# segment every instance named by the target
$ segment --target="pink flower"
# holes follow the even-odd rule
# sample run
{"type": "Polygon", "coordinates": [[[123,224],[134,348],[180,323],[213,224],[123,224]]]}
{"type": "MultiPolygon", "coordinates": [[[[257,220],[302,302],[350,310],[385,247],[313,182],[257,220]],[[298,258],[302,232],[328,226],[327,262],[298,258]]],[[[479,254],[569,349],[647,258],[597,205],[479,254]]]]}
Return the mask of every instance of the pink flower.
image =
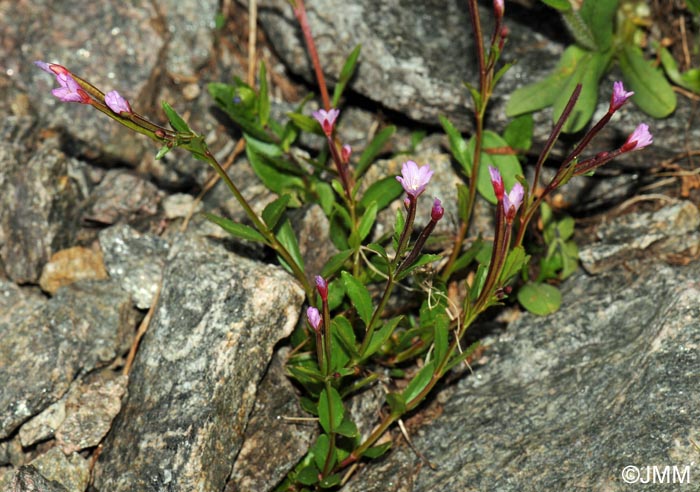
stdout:
{"type": "Polygon", "coordinates": [[[105,94],[105,103],[114,113],[119,114],[122,112],[132,113],[132,110],[127,100],[122,97],[115,89],[105,94]]]}
{"type": "Polygon", "coordinates": [[[323,302],[326,302],[328,298],[328,285],[325,279],[318,275],[315,278],[315,282],[317,290],[323,302]]]}
{"type": "Polygon", "coordinates": [[[52,94],[60,100],[66,102],[76,102],[86,104],[90,102],[90,98],[87,93],[83,90],[70,74],[64,73],[60,73],[55,77],[61,87],[52,90],[52,94]]]}
{"type": "Polygon", "coordinates": [[[504,194],[504,184],[500,173],[498,169],[493,166],[489,166],[488,170],[490,175],[496,198],[499,201],[503,200],[504,194]]]}
{"type": "Polygon", "coordinates": [[[641,123],[636,128],[629,136],[625,143],[624,143],[620,149],[621,152],[627,152],[641,149],[648,146],[654,141],[647,124],[641,123]]]}
{"type": "Polygon", "coordinates": [[[90,102],[90,97],[80,86],[75,80],[67,69],[61,65],[48,63],[40,61],[33,62],[41,69],[55,76],[60,87],[52,90],[52,94],[60,100],[66,102],[76,102],[86,104],[90,102]]]}
{"type": "Polygon", "coordinates": [[[310,305],[307,310],[307,319],[310,325],[314,331],[318,332],[320,328],[322,320],[320,313],[318,309],[310,305]]]}
{"type": "Polygon", "coordinates": [[[609,109],[611,113],[618,110],[634,93],[633,91],[625,91],[622,81],[615,81],[613,87],[613,92],[611,98],[609,109]]]}
{"type": "Polygon", "coordinates": [[[60,65],[56,64],[49,63],[41,61],[35,61],[34,64],[44,71],[53,75],[66,74],[70,74],[70,72],[64,67],[60,65]]]}
{"type": "Polygon", "coordinates": [[[312,113],[313,117],[318,121],[327,137],[331,136],[334,128],[335,122],[339,114],[339,109],[332,109],[328,111],[321,109],[312,113]]]}
{"type": "Polygon", "coordinates": [[[504,194],[503,201],[503,205],[506,216],[507,223],[512,223],[515,216],[523,201],[524,195],[524,189],[521,183],[515,183],[508,194],[504,194]]]}
{"type": "Polygon", "coordinates": [[[433,172],[428,164],[420,167],[413,161],[409,160],[402,165],[401,176],[397,176],[396,178],[402,185],[405,192],[414,199],[418,197],[424,191],[432,176],[433,172]]]}
{"type": "Polygon", "coordinates": [[[431,212],[431,219],[435,222],[437,222],[443,217],[444,213],[444,209],[441,204],[440,200],[436,198],[433,205],[431,212]]]}

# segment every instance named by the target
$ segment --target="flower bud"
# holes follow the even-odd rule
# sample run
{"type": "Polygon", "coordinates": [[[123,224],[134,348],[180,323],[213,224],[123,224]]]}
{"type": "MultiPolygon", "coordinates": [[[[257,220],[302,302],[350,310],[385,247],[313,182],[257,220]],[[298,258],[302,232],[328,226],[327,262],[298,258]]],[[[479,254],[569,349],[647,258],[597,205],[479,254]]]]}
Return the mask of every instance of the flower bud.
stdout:
{"type": "Polygon", "coordinates": [[[325,279],[320,276],[315,276],[315,282],[317,290],[323,302],[327,302],[328,298],[328,285],[325,279]]]}
{"type": "Polygon", "coordinates": [[[320,330],[322,319],[320,313],[318,309],[312,306],[307,308],[307,320],[312,329],[316,332],[320,330]]]}
{"type": "Polygon", "coordinates": [[[431,219],[435,222],[437,222],[443,217],[444,213],[444,209],[441,204],[440,200],[436,198],[433,205],[431,212],[431,219]]]}

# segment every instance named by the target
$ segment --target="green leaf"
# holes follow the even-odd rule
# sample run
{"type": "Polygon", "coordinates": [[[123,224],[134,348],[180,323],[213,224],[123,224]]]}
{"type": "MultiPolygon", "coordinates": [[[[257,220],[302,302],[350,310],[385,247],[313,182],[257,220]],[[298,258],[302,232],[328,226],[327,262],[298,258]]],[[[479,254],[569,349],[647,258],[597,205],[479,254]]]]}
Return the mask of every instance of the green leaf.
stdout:
{"type": "Polygon", "coordinates": [[[385,322],[382,327],[374,332],[370,341],[365,351],[361,356],[363,360],[365,360],[377,352],[393,333],[396,327],[400,321],[402,317],[395,317],[385,322]]]}
{"type": "Polygon", "coordinates": [[[580,11],[581,17],[589,28],[598,51],[606,51],[610,49],[612,45],[614,23],[618,5],[618,0],[591,1],[583,1],[580,11]]]}
{"type": "Polygon", "coordinates": [[[354,331],[349,321],[343,315],[338,315],[331,322],[332,329],[337,336],[339,341],[354,360],[355,359],[359,358],[359,354],[354,331]]]}
{"type": "Polygon", "coordinates": [[[349,55],[344,64],[341,70],[338,82],[334,88],[334,91],[331,106],[337,107],[343,92],[348,83],[353,76],[361,49],[361,45],[358,44],[349,55]]]}
{"type": "Polygon", "coordinates": [[[531,148],[534,126],[534,119],[530,113],[518,116],[509,123],[504,131],[503,136],[504,139],[512,148],[527,151],[531,148]]]}
{"type": "Polygon", "coordinates": [[[364,193],[359,203],[362,207],[367,207],[374,202],[377,206],[377,211],[382,210],[387,206],[401,194],[403,189],[400,183],[396,180],[395,176],[390,176],[379,180],[371,184],[364,193]]]}
{"type": "Polygon", "coordinates": [[[386,400],[390,408],[392,415],[397,416],[403,415],[406,411],[406,401],[401,393],[390,392],[386,394],[386,400]]]}
{"type": "Polygon", "coordinates": [[[525,250],[522,246],[518,246],[509,252],[499,279],[501,283],[505,283],[524,267],[528,262],[530,257],[526,254],[525,250]]]}
{"type": "Polygon", "coordinates": [[[328,301],[329,305],[329,309],[332,311],[340,306],[344,300],[345,294],[344,283],[339,279],[331,281],[328,285],[329,289],[328,301]]]}
{"type": "Polygon", "coordinates": [[[414,407],[416,402],[413,401],[431,381],[435,368],[435,358],[422,367],[404,390],[402,395],[407,404],[414,407]]]}
{"type": "MultiPolygon", "coordinates": [[[[290,375],[303,384],[309,384],[322,383],[324,379],[323,375],[316,369],[311,367],[294,365],[295,366],[289,365],[286,368],[290,375]]],[[[313,413],[316,414],[315,410],[313,413]]]]}
{"type": "Polygon", "coordinates": [[[519,88],[512,93],[506,105],[506,116],[511,117],[540,110],[553,104],[557,96],[561,93],[570,77],[575,72],[578,62],[587,52],[579,47],[572,45],[565,49],[552,73],[541,81],[519,88]]]}
{"type": "Polygon", "coordinates": [[[330,216],[333,210],[333,207],[335,203],[335,199],[333,191],[331,187],[328,183],[321,181],[314,181],[314,187],[315,191],[318,197],[318,201],[326,216],[330,216]]]}
{"type": "Polygon", "coordinates": [[[187,124],[178,114],[166,101],[162,101],[162,107],[173,129],[178,132],[187,133],[193,133],[187,124]]]}
{"type": "Polygon", "coordinates": [[[602,53],[598,52],[586,52],[578,63],[575,71],[568,80],[562,91],[556,98],[553,105],[553,120],[557,121],[562,114],[567,104],[578,83],[583,85],[578,99],[569,117],[562,128],[562,132],[573,133],[579,131],[589,122],[596,108],[598,97],[600,80],[608,66],[612,56],[612,51],[602,53]]]}
{"type": "Polygon", "coordinates": [[[344,409],[342,400],[339,394],[335,388],[331,387],[328,390],[324,388],[319,397],[318,408],[319,422],[326,433],[334,433],[336,428],[342,423],[344,414],[344,409]]]}
{"type": "Polygon", "coordinates": [[[461,353],[455,353],[443,371],[443,374],[450,370],[470,357],[476,350],[480,346],[480,342],[476,341],[468,347],[461,353]]]}
{"type": "Polygon", "coordinates": [[[171,149],[172,148],[167,145],[163,145],[159,150],[155,157],[156,160],[159,160],[167,154],[171,149]]]}
{"type": "Polygon", "coordinates": [[[246,135],[246,144],[259,155],[270,158],[277,158],[283,156],[283,152],[277,144],[263,141],[257,139],[249,135],[246,135]]]}
{"type": "Polygon", "coordinates": [[[260,140],[268,142],[272,142],[273,138],[260,126],[251,110],[244,101],[236,102],[240,98],[238,92],[244,92],[249,91],[254,94],[250,88],[241,83],[236,87],[228,84],[218,83],[209,83],[207,87],[211,96],[226,114],[246,133],[260,140]]]}
{"type": "Polygon", "coordinates": [[[218,225],[230,234],[237,238],[259,242],[263,244],[268,244],[267,240],[256,230],[246,225],[236,223],[228,219],[214,215],[209,213],[205,213],[206,218],[212,222],[218,225]]]}
{"type": "Polygon", "coordinates": [[[270,230],[271,230],[275,227],[282,216],[291,197],[287,194],[281,196],[266,206],[262,214],[262,218],[270,230]]]}
{"type": "MultiPolygon", "coordinates": [[[[341,482],[342,474],[336,473],[329,476],[322,478],[319,483],[320,487],[326,489],[334,488],[336,486],[341,482]]],[[[336,448],[336,452],[338,452],[340,448],[336,448]]]]}
{"type": "Polygon", "coordinates": [[[355,168],[354,175],[357,180],[361,176],[362,176],[382,150],[388,140],[392,137],[396,130],[395,126],[391,125],[384,128],[377,133],[369,144],[365,148],[359,158],[355,168]]]}
{"type": "Polygon", "coordinates": [[[540,0],[545,4],[558,10],[564,12],[572,9],[572,4],[571,6],[570,0],[540,0]]]}
{"type": "Polygon", "coordinates": [[[331,257],[323,268],[321,272],[321,276],[325,278],[330,277],[337,272],[352,255],[355,251],[352,249],[346,249],[336,254],[331,257]]]}
{"type": "Polygon", "coordinates": [[[448,348],[449,323],[446,317],[438,317],[433,327],[434,360],[441,362],[447,354],[448,348]]]}
{"type": "Polygon", "coordinates": [[[561,293],[557,288],[548,284],[538,283],[527,283],[518,290],[517,298],[521,305],[530,312],[534,314],[543,316],[554,312],[558,310],[561,304],[561,293]]]}
{"type": "Polygon", "coordinates": [[[640,48],[632,45],[625,45],[619,56],[620,68],[627,85],[626,89],[636,92],[631,98],[639,108],[650,116],[657,118],[664,118],[675,110],[677,103],[676,96],[671,87],[659,69],[654,68],[644,57],[640,48]]]}
{"type": "Polygon", "coordinates": [[[580,46],[590,51],[596,51],[598,48],[593,34],[590,27],[582,17],[579,9],[573,9],[562,12],[562,18],[566,24],[570,33],[572,34],[578,46],[580,46]]]}
{"type": "Polygon", "coordinates": [[[315,465],[319,469],[323,469],[330,447],[330,439],[328,434],[320,434],[317,439],[310,451],[313,455],[315,465]]]}
{"type": "Polygon", "coordinates": [[[687,71],[681,74],[676,63],[676,62],[671,54],[666,48],[662,47],[656,43],[655,48],[660,55],[660,59],[664,70],[669,79],[674,83],[680,86],[696,93],[700,93],[700,69],[696,68],[687,70],[687,71]]]}
{"type": "Polygon", "coordinates": [[[377,202],[375,201],[370,204],[365,211],[363,215],[357,230],[360,242],[364,240],[367,236],[371,230],[375,223],[378,209],[377,202]]]}
{"type": "Polygon", "coordinates": [[[401,271],[401,272],[396,278],[397,282],[405,278],[417,269],[427,264],[438,261],[442,259],[442,255],[436,254],[422,254],[413,263],[401,271]]]}
{"type": "Polygon", "coordinates": [[[448,137],[451,152],[456,161],[461,164],[468,177],[471,177],[471,156],[473,153],[468,150],[467,145],[461,134],[447,118],[441,115],[440,114],[439,119],[444,130],[448,137]]]}
{"type": "Polygon", "coordinates": [[[296,480],[300,483],[304,485],[313,485],[319,482],[319,478],[320,471],[313,463],[303,468],[299,472],[296,476],[296,480]]]}
{"type": "Polygon", "coordinates": [[[458,204],[458,211],[460,220],[464,222],[468,221],[467,212],[467,207],[469,200],[469,187],[462,183],[457,184],[458,204]]]}
{"type": "Polygon", "coordinates": [[[282,172],[273,166],[260,154],[254,150],[252,146],[246,144],[246,155],[251,166],[258,177],[268,189],[280,195],[291,189],[304,189],[304,182],[301,178],[282,172]]]}
{"type": "Polygon", "coordinates": [[[388,442],[375,446],[369,448],[363,453],[363,457],[371,459],[375,459],[380,457],[386,453],[392,446],[392,442],[388,440],[388,442]]]}
{"type": "Polygon", "coordinates": [[[367,327],[372,315],[372,304],[371,297],[367,288],[349,273],[345,271],[341,272],[341,277],[345,287],[346,292],[358,314],[367,327]]]}
{"type": "MultiPolygon", "coordinates": [[[[508,143],[496,133],[488,130],[483,133],[483,150],[481,154],[481,162],[479,168],[479,174],[477,184],[477,188],[479,192],[485,199],[494,204],[496,203],[496,199],[488,168],[490,166],[494,166],[500,171],[506,190],[510,190],[517,181],[516,175],[524,175],[519,160],[513,155],[488,154],[487,149],[508,147],[508,143]]],[[[475,147],[475,141],[473,137],[469,142],[468,147],[469,155],[473,155],[475,147]]],[[[471,157],[468,165],[471,167],[471,157]]]]}
{"type": "Polygon", "coordinates": [[[267,81],[265,63],[261,60],[259,71],[259,81],[258,110],[258,116],[260,121],[260,125],[263,127],[267,126],[270,114],[270,98],[269,98],[267,81]]]}
{"type": "MultiPolygon", "coordinates": [[[[276,237],[289,253],[301,271],[304,271],[304,262],[300,251],[298,242],[294,231],[289,220],[287,218],[283,223],[277,233],[276,237]]],[[[281,262],[286,265],[285,261],[280,258],[281,262]]]]}
{"type": "Polygon", "coordinates": [[[314,133],[319,135],[323,135],[323,132],[317,120],[312,117],[301,114],[302,113],[293,112],[286,115],[303,131],[309,133],[314,133]]]}
{"type": "Polygon", "coordinates": [[[342,422],[336,429],[336,433],[343,436],[350,437],[354,437],[358,435],[358,431],[357,427],[354,422],[346,418],[342,422]]]}

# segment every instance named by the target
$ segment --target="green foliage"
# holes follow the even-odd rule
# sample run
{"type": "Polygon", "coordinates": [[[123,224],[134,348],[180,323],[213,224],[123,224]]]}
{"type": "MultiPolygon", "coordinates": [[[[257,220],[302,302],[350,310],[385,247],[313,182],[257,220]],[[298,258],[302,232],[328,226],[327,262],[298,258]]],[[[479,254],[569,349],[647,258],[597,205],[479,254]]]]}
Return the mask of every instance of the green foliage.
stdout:
{"type": "Polygon", "coordinates": [[[679,74],[674,61],[657,43],[651,43],[655,50],[654,57],[645,56],[639,44],[643,29],[634,8],[635,2],[612,0],[587,0],[578,8],[572,8],[570,0],[541,0],[560,12],[575,40],[575,44],[566,48],[553,72],[545,79],[520,88],[511,95],[505,112],[512,117],[540,110],[549,107],[553,107],[553,121],[558,120],[575,86],[582,83],[582,92],[571,116],[563,127],[564,132],[572,133],[582,130],[590,121],[598,102],[598,87],[603,77],[615,63],[619,66],[626,89],[635,91],[632,101],[643,111],[654,118],[664,118],[675,110],[677,103],[676,97],[668,80],[689,90],[698,92],[700,76],[692,70],[683,75],[679,74]],[[648,60],[660,57],[665,74],[648,60]]]}

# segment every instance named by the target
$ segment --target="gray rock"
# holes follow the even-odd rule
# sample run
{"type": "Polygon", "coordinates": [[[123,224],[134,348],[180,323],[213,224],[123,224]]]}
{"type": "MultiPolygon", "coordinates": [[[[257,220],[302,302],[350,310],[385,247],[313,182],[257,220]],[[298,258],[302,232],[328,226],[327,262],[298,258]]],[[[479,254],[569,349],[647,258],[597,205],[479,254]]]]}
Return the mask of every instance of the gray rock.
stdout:
{"type": "Polygon", "coordinates": [[[56,433],[57,442],[63,452],[67,455],[98,445],[109,431],[112,421],[120,411],[122,398],[126,390],[128,380],[128,376],[121,376],[108,378],[98,377],[93,381],[75,385],[65,397],[65,418],[61,423],[56,433]]]}
{"type": "Polygon", "coordinates": [[[301,408],[297,395],[284,370],[286,356],[285,353],[276,352],[266,374],[259,386],[254,408],[247,426],[245,439],[236,459],[231,477],[226,487],[225,492],[250,491],[261,492],[271,490],[277,485],[304,455],[318,432],[318,426],[315,420],[294,420],[307,415],[301,408]]]}
{"type": "Polygon", "coordinates": [[[118,225],[101,231],[99,235],[100,243],[104,256],[106,266],[110,277],[119,281],[123,289],[130,293],[138,309],[149,309],[162,278],[164,265],[170,248],[168,242],[152,234],[142,234],[127,225],[118,225]]]}
{"type": "Polygon", "coordinates": [[[632,279],[621,268],[594,278],[577,275],[566,283],[562,310],[546,318],[524,315],[496,340],[486,342],[485,364],[475,369],[475,376],[464,378],[443,408],[442,415],[413,434],[413,444],[438,468],[434,471],[423,465],[410,448],[400,445],[385,459],[369,466],[355,476],[343,491],[446,491],[484,490],[515,491],[570,490],[576,489],[621,491],[629,488],[620,478],[624,466],[678,466],[681,471],[698,460],[692,430],[700,417],[698,358],[697,346],[700,341],[700,290],[697,282],[700,266],[697,262],[681,269],[649,264],[632,279]]]}
{"type": "Polygon", "coordinates": [[[0,253],[8,274],[16,283],[36,283],[43,267],[53,252],[68,246],[76,234],[80,197],[78,189],[69,177],[69,158],[59,150],[46,146],[33,155],[28,162],[24,162],[16,147],[6,148],[1,154],[0,169],[5,176],[0,182],[0,208],[4,211],[0,217],[0,236],[4,241],[0,253]]]}
{"type": "Polygon", "coordinates": [[[196,76],[197,72],[210,58],[213,46],[215,23],[215,17],[219,10],[219,0],[165,0],[158,4],[169,35],[166,64],[167,70],[172,74],[182,77],[191,77],[196,76]]]}
{"type": "Polygon", "coordinates": [[[290,333],[297,320],[303,297],[302,289],[279,269],[255,263],[232,254],[206,240],[179,237],[175,242],[170,261],[166,268],[160,301],[149,329],[142,341],[129,381],[128,398],[107,437],[96,476],[96,487],[101,490],[122,491],[155,489],[217,491],[222,490],[231,471],[234,457],[240,448],[248,415],[253,405],[258,383],[264,371],[276,342],[290,333]]]}
{"type": "Polygon", "coordinates": [[[654,212],[646,212],[625,214],[597,226],[596,237],[600,240],[581,248],[578,256],[587,272],[595,274],[618,264],[624,263],[630,268],[646,256],[651,256],[669,259],[674,255],[687,251],[695,258],[700,250],[700,213],[696,205],[689,201],[682,201],[668,205],[654,212]]]}
{"type": "MultiPolygon", "coordinates": [[[[464,129],[471,128],[472,119],[467,107],[471,104],[467,90],[461,84],[465,81],[476,83],[476,59],[467,4],[456,0],[434,0],[419,2],[396,0],[380,2],[357,0],[352,2],[309,0],[306,4],[309,21],[324,71],[330,81],[336,80],[346,58],[357,44],[362,44],[362,55],[351,88],[372,100],[420,121],[437,124],[439,115],[446,115],[464,129]]],[[[311,67],[297,22],[288,3],[283,0],[260,0],[258,4],[260,21],[279,55],[291,71],[311,79],[311,67]]],[[[539,79],[556,63],[556,54],[562,48],[546,43],[543,36],[514,22],[508,22],[510,45],[516,47],[518,58],[539,55],[538,63],[525,64],[530,72],[515,68],[508,82],[503,81],[506,93],[514,88],[513,83],[539,79]]],[[[484,36],[489,37],[493,28],[493,10],[484,6],[481,11],[484,36]]]]}
{"type": "Polygon", "coordinates": [[[45,478],[37,468],[32,465],[27,465],[21,467],[15,471],[14,476],[11,478],[9,491],[14,492],[71,492],[57,481],[45,478]]]}
{"type": "Polygon", "coordinates": [[[65,129],[67,139],[75,153],[90,157],[137,164],[146,148],[150,147],[146,140],[86,106],[63,103],[51,95],[50,90],[56,86],[54,79],[33,65],[35,60],[60,63],[105,92],[116,89],[136,107],[143,106],[143,101],[151,102],[153,87],[151,76],[159,61],[164,40],[153,20],[158,17],[152,3],[94,2],[88,5],[78,0],[68,0],[58,4],[43,0],[33,0],[29,2],[13,3],[2,9],[8,28],[5,32],[7,43],[16,48],[3,50],[0,62],[22,84],[26,86],[39,113],[47,126],[65,129]]]}
{"type": "Polygon", "coordinates": [[[92,192],[90,198],[91,203],[85,212],[83,219],[103,224],[112,224],[120,220],[132,220],[141,216],[152,216],[156,214],[162,195],[156,186],[143,178],[122,170],[109,170],[101,182],[92,192]]]}
{"type": "Polygon", "coordinates": [[[40,442],[54,437],[56,431],[64,421],[66,417],[66,411],[65,400],[62,399],[54,403],[25,423],[19,430],[19,436],[23,447],[28,447],[40,442]]]}
{"type": "Polygon", "coordinates": [[[11,289],[5,289],[18,299],[18,307],[7,310],[0,320],[0,331],[4,340],[0,347],[0,380],[4,381],[0,395],[0,439],[6,438],[22,423],[62,397],[75,377],[80,373],[108,363],[128,349],[137,318],[128,295],[113,281],[81,281],[60,289],[52,299],[42,304],[31,298],[27,299],[11,289]]]}
{"type": "Polygon", "coordinates": [[[31,466],[35,468],[40,475],[50,481],[61,484],[67,492],[82,492],[87,488],[89,477],[89,461],[83,458],[79,454],[74,453],[67,456],[57,448],[53,448],[41,456],[31,462],[31,466]]]}

